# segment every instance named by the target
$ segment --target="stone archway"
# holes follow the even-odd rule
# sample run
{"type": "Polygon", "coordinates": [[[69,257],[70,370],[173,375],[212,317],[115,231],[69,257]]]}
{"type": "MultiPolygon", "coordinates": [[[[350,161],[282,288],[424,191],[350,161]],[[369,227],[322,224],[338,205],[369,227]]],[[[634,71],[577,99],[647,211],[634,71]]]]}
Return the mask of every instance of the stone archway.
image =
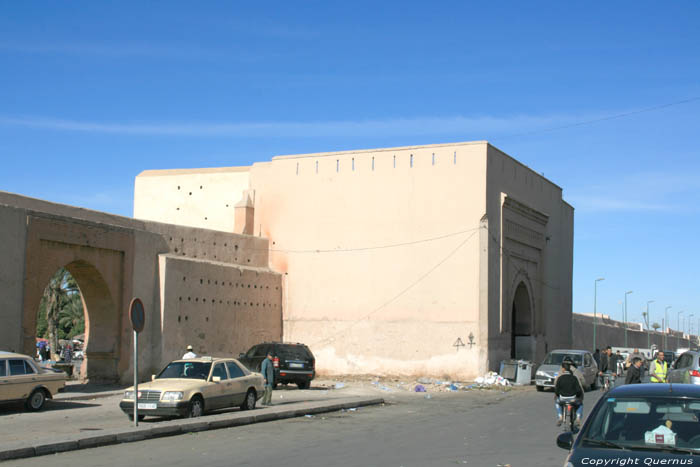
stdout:
{"type": "MultiPolygon", "coordinates": [[[[80,370],[81,378],[96,381],[115,381],[119,378],[117,365],[119,353],[120,330],[120,320],[116,305],[107,283],[98,269],[93,265],[84,260],[74,260],[67,264],[60,264],[56,269],[63,267],[73,276],[80,290],[85,318],[85,324],[86,346],[84,350],[85,356],[80,370]]],[[[31,306],[40,300],[43,289],[34,287],[26,292],[32,297],[25,309],[23,326],[25,339],[25,352],[33,343],[35,335],[31,330],[36,328],[36,311],[32,312],[31,306]]],[[[51,266],[47,264],[31,283],[39,285],[47,283],[52,275],[51,266]],[[45,272],[49,272],[48,278],[45,272]]],[[[51,264],[50,258],[45,258],[51,264]]]]}
{"type": "Polygon", "coordinates": [[[92,265],[84,261],[79,260],[64,266],[76,280],[81,293],[85,315],[85,356],[81,369],[81,375],[85,375],[85,379],[110,381],[119,379],[117,366],[119,346],[119,314],[107,284],[97,269],[92,265]]]}
{"type": "Polygon", "coordinates": [[[86,346],[85,357],[81,370],[81,378],[95,382],[115,382],[128,367],[130,360],[121,357],[126,354],[124,347],[129,342],[122,342],[126,324],[121,313],[131,294],[131,282],[127,275],[131,265],[129,250],[134,247],[129,234],[119,229],[89,225],[79,221],[71,223],[56,219],[30,216],[28,221],[24,277],[22,324],[22,348],[24,353],[34,354],[35,345],[37,312],[45,286],[56,271],[61,268],[66,268],[76,281],[81,293],[85,318],[86,346]]]}
{"type": "Polygon", "coordinates": [[[532,360],[534,356],[534,347],[533,310],[531,296],[527,286],[524,281],[520,281],[517,286],[512,300],[511,319],[511,358],[532,360]]]}

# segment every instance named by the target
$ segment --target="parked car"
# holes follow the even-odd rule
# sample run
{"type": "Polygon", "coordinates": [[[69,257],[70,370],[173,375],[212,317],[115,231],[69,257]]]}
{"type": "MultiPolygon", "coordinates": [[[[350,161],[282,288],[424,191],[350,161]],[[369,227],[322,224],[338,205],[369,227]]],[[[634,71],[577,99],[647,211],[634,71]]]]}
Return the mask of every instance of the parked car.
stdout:
{"type": "Polygon", "coordinates": [[[557,439],[557,446],[571,451],[564,464],[574,467],[588,465],[594,459],[600,465],[617,463],[620,459],[629,459],[626,463],[630,465],[681,465],[700,453],[700,432],[697,427],[700,416],[700,386],[687,384],[669,384],[650,383],[644,384],[624,385],[613,389],[598,400],[575,440],[572,432],[561,433],[557,439]]]}
{"type": "MultiPolygon", "coordinates": [[[[222,408],[239,406],[243,410],[255,409],[256,401],[262,397],[264,389],[262,375],[251,372],[236,360],[231,358],[200,357],[193,359],[172,361],[157,376],[153,375],[151,382],[139,384],[137,397],[139,419],[149,416],[166,416],[197,417],[206,412],[222,408]]],[[[120,407],[129,418],[133,421],[134,401],[134,390],[133,386],[125,391],[120,407]]]]}
{"type": "Polygon", "coordinates": [[[553,388],[555,380],[561,368],[562,361],[567,357],[571,359],[584,376],[584,388],[594,389],[597,384],[598,367],[590,352],[583,350],[560,349],[549,352],[536,372],[535,378],[536,390],[541,391],[547,388],[553,388]]]}
{"type": "Polygon", "coordinates": [[[268,352],[272,352],[273,357],[274,377],[273,388],[280,384],[295,383],[301,389],[309,389],[311,381],[315,378],[315,358],[310,350],[306,345],[299,343],[266,342],[253,346],[244,354],[240,354],[239,360],[252,371],[260,371],[261,365],[268,352]]]}
{"type": "Polygon", "coordinates": [[[45,400],[53,398],[54,394],[63,390],[67,376],[64,372],[38,365],[31,356],[9,352],[0,352],[0,402],[24,402],[27,409],[31,411],[38,411],[44,406],[45,400]]]}
{"type": "Polygon", "coordinates": [[[668,375],[668,381],[671,383],[683,383],[700,385],[700,351],[687,351],[679,356],[672,368],[669,368],[668,375]]]}

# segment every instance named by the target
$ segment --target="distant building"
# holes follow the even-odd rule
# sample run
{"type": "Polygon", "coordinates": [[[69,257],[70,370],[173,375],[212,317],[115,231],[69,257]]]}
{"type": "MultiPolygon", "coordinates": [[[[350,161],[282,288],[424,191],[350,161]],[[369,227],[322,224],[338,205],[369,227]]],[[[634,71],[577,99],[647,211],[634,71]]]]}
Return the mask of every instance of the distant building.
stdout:
{"type": "Polygon", "coordinates": [[[283,275],[282,323],[284,340],[306,342],[317,356],[317,369],[329,373],[429,375],[469,378],[498,367],[501,360],[513,357],[540,360],[548,349],[571,346],[571,318],[574,209],[562,199],[562,189],[534,171],[484,141],[463,143],[281,156],[247,167],[145,171],[136,178],[134,218],[269,238],[270,267],[283,275]]]}

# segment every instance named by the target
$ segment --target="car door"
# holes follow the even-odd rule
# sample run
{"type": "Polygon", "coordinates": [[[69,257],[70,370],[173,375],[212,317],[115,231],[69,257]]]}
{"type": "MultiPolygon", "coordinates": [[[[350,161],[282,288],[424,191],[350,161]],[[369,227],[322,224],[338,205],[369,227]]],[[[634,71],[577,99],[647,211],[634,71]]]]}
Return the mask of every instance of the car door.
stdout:
{"type": "Polygon", "coordinates": [[[229,374],[230,382],[230,386],[231,406],[237,406],[242,404],[245,398],[247,387],[247,382],[245,373],[234,361],[227,361],[226,364],[229,374]]]}
{"type": "Polygon", "coordinates": [[[592,385],[595,379],[594,363],[591,354],[587,353],[584,356],[584,374],[585,384],[588,386],[592,385]]]}
{"type": "Polygon", "coordinates": [[[0,359],[0,401],[4,401],[11,400],[15,398],[12,392],[10,381],[8,377],[7,360],[5,359],[0,359]]]}
{"type": "Polygon", "coordinates": [[[26,399],[29,395],[36,385],[36,371],[23,359],[20,358],[16,359],[8,359],[8,377],[11,396],[12,399],[26,399]]]}
{"type": "Polygon", "coordinates": [[[218,362],[213,367],[209,381],[210,381],[210,400],[207,405],[211,409],[216,409],[228,406],[229,402],[227,399],[227,384],[230,383],[224,362],[218,362]],[[214,377],[219,377],[220,381],[214,383],[214,377]]]}
{"type": "Polygon", "coordinates": [[[692,362],[692,358],[690,354],[682,354],[678,359],[675,364],[672,370],[670,370],[669,381],[677,383],[682,383],[686,382],[689,368],[692,362]]]}

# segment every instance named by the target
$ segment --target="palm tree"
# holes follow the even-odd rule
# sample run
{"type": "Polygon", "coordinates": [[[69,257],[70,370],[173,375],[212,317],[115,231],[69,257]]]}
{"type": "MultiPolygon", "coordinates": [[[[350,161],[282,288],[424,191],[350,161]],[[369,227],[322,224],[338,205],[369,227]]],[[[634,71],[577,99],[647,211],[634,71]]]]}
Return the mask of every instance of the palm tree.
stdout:
{"type": "Polygon", "coordinates": [[[74,293],[69,296],[69,301],[60,309],[58,317],[59,328],[65,332],[65,337],[70,339],[84,331],[84,313],[82,299],[79,293],[74,293]]]}
{"type": "Polygon", "coordinates": [[[71,295],[75,295],[80,296],[80,292],[77,284],[75,280],[65,268],[60,268],[49,281],[49,283],[44,291],[44,297],[46,305],[46,313],[48,328],[48,336],[52,359],[58,360],[58,335],[59,315],[61,308],[71,300],[71,295]]]}

